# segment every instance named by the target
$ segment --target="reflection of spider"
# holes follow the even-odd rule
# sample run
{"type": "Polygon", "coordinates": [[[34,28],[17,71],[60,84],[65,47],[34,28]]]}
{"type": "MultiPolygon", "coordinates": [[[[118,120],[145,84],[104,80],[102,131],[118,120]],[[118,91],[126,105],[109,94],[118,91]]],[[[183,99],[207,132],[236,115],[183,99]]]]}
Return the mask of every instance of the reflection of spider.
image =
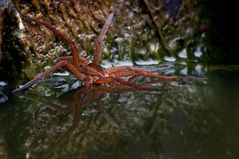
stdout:
{"type": "MultiPolygon", "coordinates": [[[[73,90],[70,90],[64,93],[57,97],[55,95],[51,96],[49,101],[49,97],[39,97],[39,95],[35,96],[32,94],[19,94],[22,99],[29,101],[38,105],[45,107],[51,108],[51,110],[64,113],[58,113],[53,117],[62,117],[68,120],[65,120],[60,124],[64,126],[62,130],[56,133],[54,128],[49,131],[44,135],[38,134],[42,139],[47,138],[52,131],[54,132],[51,136],[50,142],[42,145],[41,146],[47,146],[47,149],[38,149],[42,151],[47,150],[43,153],[29,153],[33,157],[35,155],[44,154],[39,158],[54,158],[53,155],[59,155],[57,152],[61,151],[62,146],[74,147],[78,144],[84,144],[86,140],[75,140],[81,138],[81,136],[92,134],[90,133],[100,132],[101,128],[105,131],[109,131],[108,135],[112,129],[112,128],[119,129],[119,132],[122,127],[120,122],[116,121],[114,116],[119,117],[118,120],[121,121],[121,117],[116,114],[116,109],[109,109],[110,113],[109,114],[105,108],[105,105],[108,105],[107,101],[111,103],[111,101],[118,101],[118,99],[125,96],[124,92],[145,92],[145,90],[137,89],[121,84],[114,84],[110,87],[103,85],[93,85],[89,88],[83,86],[73,90]],[[118,94],[115,96],[107,96],[110,94],[118,94]],[[54,140],[54,135],[56,135],[56,140],[54,140]],[[122,96],[118,96],[119,94],[123,94],[122,96]],[[118,98],[116,100],[114,98],[118,98]]],[[[38,146],[40,145],[34,145],[35,142],[32,142],[32,150],[35,150],[34,146],[38,146]]],[[[118,105],[121,107],[122,102],[118,102],[114,106],[118,105]]],[[[101,132],[100,134],[100,137],[104,136],[101,132]]],[[[47,119],[45,122],[49,122],[47,119]]],[[[51,126],[55,127],[54,125],[51,126]]]]}
{"type": "Polygon", "coordinates": [[[40,80],[46,77],[57,70],[64,67],[68,71],[72,73],[75,77],[82,81],[85,86],[89,86],[93,84],[117,83],[119,83],[135,88],[145,88],[141,85],[133,83],[133,79],[138,76],[142,76],[146,77],[155,78],[168,81],[186,79],[181,77],[171,77],[155,74],[150,71],[129,66],[119,66],[108,68],[104,68],[99,64],[102,56],[102,52],[101,50],[104,43],[105,36],[108,29],[112,21],[113,17],[113,12],[108,17],[104,25],[96,42],[96,48],[93,55],[93,61],[91,64],[85,57],[78,55],[78,50],[75,43],[67,36],[58,30],[50,24],[44,21],[38,19],[34,19],[29,17],[22,17],[26,20],[31,22],[33,21],[40,25],[44,26],[50,30],[55,34],[61,38],[71,49],[71,56],[65,56],[58,58],[56,63],[51,67],[21,87],[14,90],[13,92],[17,92],[26,89],[40,80]],[[130,77],[128,76],[134,77],[126,80],[120,77],[130,77]]]}
{"type": "Polygon", "coordinates": [[[125,85],[115,84],[115,85],[111,87],[103,86],[92,86],[91,88],[85,87],[80,87],[74,90],[71,90],[63,94],[57,98],[57,102],[53,102],[53,101],[42,98],[35,98],[30,96],[26,94],[22,95],[22,97],[28,100],[45,105],[46,105],[57,110],[61,112],[72,112],[74,117],[79,118],[80,112],[83,108],[88,106],[92,104],[92,103],[96,103],[97,108],[98,110],[106,120],[108,123],[114,127],[119,128],[118,123],[116,123],[112,117],[108,114],[104,108],[104,101],[101,99],[106,96],[107,93],[122,93],[128,91],[142,91],[139,89],[133,89],[130,87],[125,87],[125,85]]]}
{"type": "MultiPolygon", "coordinates": [[[[54,109],[60,112],[67,112],[72,114],[73,119],[72,124],[63,135],[57,137],[56,141],[49,144],[49,148],[42,158],[50,158],[50,156],[54,155],[61,145],[68,140],[72,140],[73,133],[75,133],[77,129],[83,132],[87,128],[89,123],[84,121],[83,115],[84,109],[94,103],[95,103],[98,111],[102,115],[109,125],[119,129],[119,124],[108,114],[104,107],[104,102],[103,98],[109,93],[121,93],[126,91],[130,91],[133,89],[129,87],[125,87],[125,85],[120,85],[116,84],[112,87],[100,86],[92,86],[91,88],[85,87],[81,87],[74,90],[71,90],[65,93],[58,97],[56,101],[48,100],[44,98],[37,98],[30,96],[26,94],[22,95],[23,98],[38,104],[44,105],[54,109]],[[80,123],[81,119],[82,121],[81,125],[80,123]],[[85,124],[82,123],[87,123],[85,124]]],[[[92,115],[91,118],[95,118],[92,115]]]]}

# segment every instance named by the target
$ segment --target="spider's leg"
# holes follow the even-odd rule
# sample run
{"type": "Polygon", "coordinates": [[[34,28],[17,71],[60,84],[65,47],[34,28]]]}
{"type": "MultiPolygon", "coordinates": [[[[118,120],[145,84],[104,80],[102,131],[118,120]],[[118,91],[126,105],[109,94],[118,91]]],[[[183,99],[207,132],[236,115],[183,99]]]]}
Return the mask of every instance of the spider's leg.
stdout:
{"type": "Polygon", "coordinates": [[[83,80],[83,81],[87,78],[85,74],[83,74],[80,72],[79,71],[76,66],[67,61],[66,66],[68,69],[77,79],[82,80],[83,80]]]}
{"type": "Polygon", "coordinates": [[[120,72],[116,72],[109,75],[109,77],[114,77],[112,78],[117,77],[124,77],[135,76],[138,74],[136,72],[132,71],[118,71],[120,72]]]}
{"type": "Polygon", "coordinates": [[[143,87],[143,86],[139,84],[135,84],[131,82],[129,82],[121,78],[115,77],[103,77],[105,78],[100,78],[93,83],[95,83],[99,84],[110,83],[119,83],[123,85],[126,85],[137,90],[146,91],[160,91],[160,89],[156,88],[143,87]]]}
{"type": "Polygon", "coordinates": [[[36,77],[22,86],[12,91],[14,93],[24,90],[28,88],[36,83],[41,80],[45,78],[50,75],[50,74],[63,67],[66,66],[69,71],[77,78],[80,80],[85,80],[86,76],[85,75],[80,73],[76,67],[68,61],[67,60],[63,60],[58,62],[57,63],[42,73],[41,73],[36,77]]]}
{"type": "Polygon", "coordinates": [[[116,67],[112,67],[107,69],[107,73],[110,74],[117,72],[128,71],[144,71],[152,73],[155,72],[163,71],[171,67],[158,68],[146,69],[142,68],[138,68],[131,66],[114,66],[116,67]]]}
{"type": "MultiPolygon", "coordinates": [[[[134,77],[138,74],[134,71],[137,70],[135,69],[145,71],[147,70],[135,68],[131,66],[115,66],[117,67],[112,67],[107,69],[106,71],[109,75],[109,77],[123,77],[132,76],[134,77]]],[[[134,80],[127,80],[131,82],[134,80]]]]}
{"type": "Polygon", "coordinates": [[[165,75],[161,75],[152,73],[152,72],[156,72],[160,70],[161,69],[156,68],[156,69],[149,70],[138,68],[137,68],[130,66],[115,66],[117,67],[108,68],[107,71],[108,75],[109,73],[109,77],[120,77],[129,76],[133,76],[133,78],[128,80],[130,81],[129,82],[133,81],[136,77],[141,76],[145,77],[154,78],[166,81],[179,81],[196,80],[202,80],[205,78],[201,77],[188,76],[184,77],[181,76],[177,77],[172,77],[165,75]]]}
{"type": "Polygon", "coordinates": [[[105,37],[109,27],[112,22],[113,18],[113,13],[111,13],[108,17],[103,27],[97,40],[96,41],[96,48],[93,54],[93,62],[95,65],[99,65],[100,59],[101,61],[102,51],[102,45],[103,47],[105,37]]]}
{"type": "Polygon", "coordinates": [[[79,52],[77,47],[73,40],[69,37],[60,31],[54,26],[44,21],[38,19],[34,19],[29,17],[23,16],[24,19],[31,22],[32,21],[36,22],[38,25],[42,25],[49,29],[50,30],[64,41],[71,49],[71,51],[73,59],[73,64],[78,67],[82,64],[87,64],[88,62],[88,61],[85,57],[81,56],[79,56],[79,52]]]}
{"type": "Polygon", "coordinates": [[[85,74],[94,76],[98,76],[103,77],[104,76],[104,72],[98,70],[88,65],[87,65],[84,67],[80,68],[80,71],[85,74]]]}
{"type": "Polygon", "coordinates": [[[141,76],[146,77],[153,78],[165,81],[185,81],[198,80],[202,80],[205,78],[201,77],[187,76],[184,76],[186,77],[180,76],[172,77],[165,75],[154,74],[148,71],[142,71],[138,70],[138,72],[136,69],[136,75],[134,76],[141,76]]]}
{"type": "Polygon", "coordinates": [[[110,74],[111,74],[119,72],[128,71],[137,71],[135,70],[139,71],[141,70],[142,71],[148,71],[146,69],[136,68],[132,66],[114,66],[116,67],[107,68],[107,73],[110,74]]]}
{"type": "Polygon", "coordinates": [[[94,82],[94,83],[99,84],[112,83],[114,83],[115,82],[113,78],[109,77],[101,77],[94,82]]]}
{"type": "Polygon", "coordinates": [[[49,68],[45,71],[42,73],[41,73],[33,79],[22,86],[12,91],[14,93],[24,90],[28,88],[34,84],[38,82],[38,81],[43,79],[52,73],[66,65],[68,61],[60,61],[53,66],[49,68]]]}
{"type": "Polygon", "coordinates": [[[137,77],[138,77],[140,76],[136,76],[136,75],[131,77],[126,81],[131,82],[135,81],[137,77]]]}
{"type": "MultiPolygon", "coordinates": [[[[181,79],[183,78],[177,77],[171,77],[163,75],[155,74],[151,73],[150,69],[149,71],[144,69],[132,67],[133,66],[116,66],[118,67],[114,67],[107,69],[107,73],[108,72],[110,76],[116,77],[133,76],[141,76],[146,77],[155,78],[168,81],[172,81],[181,79]]],[[[153,71],[155,71],[154,69],[153,71]]]]}
{"type": "Polygon", "coordinates": [[[58,57],[55,61],[55,63],[61,61],[67,60],[68,62],[73,63],[73,57],[71,56],[60,56],[62,57],[58,57]]]}
{"type": "Polygon", "coordinates": [[[161,91],[161,89],[157,88],[144,87],[143,85],[139,84],[135,84],[128,81],[123,80],[125,79],[118,78],[114,78],[114,80],[124,85],[126,85],[133,88],[137,90],[144,91],[161,91]]]}

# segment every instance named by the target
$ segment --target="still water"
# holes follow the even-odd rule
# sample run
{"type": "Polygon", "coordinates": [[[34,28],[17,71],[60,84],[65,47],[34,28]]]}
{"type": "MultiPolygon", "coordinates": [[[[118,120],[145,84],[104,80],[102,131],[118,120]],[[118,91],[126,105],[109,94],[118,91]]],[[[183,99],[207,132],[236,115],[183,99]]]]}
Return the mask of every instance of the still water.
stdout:
{"type": "MultiPolygon", "coordinates": [[[[190,70],[186,68],[175,69],[174,67],[165,69],[162,73],[168,75],[174,74],[185,75],[202,76],[206,78],[194,81],[166,82],[154,83],[155,87],[161,88],[161,91],[143,91],[114,87],[108,88],[96,86],[89,89],[80,86],[80,83],[68,76],[53,76],[38,84],[19,96],[10,94],[3,82],[1,88],[1,97],[5,97],[0,104],[0,158],[22,159],[27,158],[64,158],[74,159],[78,158],[93,159],[105,159],[109,158],[130,159],[223,159],[239,158],[239,72],[235,71],[211,71],[201,70],[201,67],[190,70]]],[[[142,78],[141,80],[149,80],[142,78]]]]}

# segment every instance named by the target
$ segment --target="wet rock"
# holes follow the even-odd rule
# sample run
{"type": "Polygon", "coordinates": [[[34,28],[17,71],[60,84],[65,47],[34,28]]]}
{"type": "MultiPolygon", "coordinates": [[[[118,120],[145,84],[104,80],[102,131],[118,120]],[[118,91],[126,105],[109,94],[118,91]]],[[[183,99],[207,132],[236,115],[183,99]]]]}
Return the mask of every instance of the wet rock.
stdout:
{"type": "MultiPolygon", "coordinates": [[[[95,41],[109,13],[114,10],[115,14],[114,20],[108,32],[105,45],[104,54],[104,58],[119,60],[124,60],[128,59],[133,61],[144,60],[151,58],[164,61],[164,56],[173,56],[177,57],[177,53],[189,44],[193,36],[196,35],[198,22],[197,16],[198,12],[196,0],[192,2],[188,0],[177,0],[163,1],[159,3],[159,1],[148,1],[146,6],[146,0],[142,1],[134,1],[130,0],[113,2],[112,0],[82,1],[75,0],[67,1],[53,1],[13,1],[14,7],[10,7],[11,13],[6,12],[2,12],[3,17],[13,17],[9,19],[2,18],[1,30],[4,41],[2,41],[2,58],[0,66],[1,73],[0,78],[5,78],[12,79],[20,74],[24,77],[32,78],[36,74],[36,70],[43,71],[46,65],[51,65],[57,57],[65,55],[70,55],[70,49],[50,31],[42,26],[38,26],[33,23],[23,21],[22,25],[25,29],[24,34],[11,34],[17,30],[20,30],[19,19],[16,15],[17,11],[22,15],[39,18],[50,23],[69,36],[77,45],[80,51],[80,54],[86,56],[90,59],[95,47],[95,41]],[[156,49],[152,49],[152,45],[157,45],[156,49]],[[141,50],[145,50],[142,54],[141,50]]],[[[4,8],[8,8],[7,3],[3,3],[4,8]]]]}
{"type": "Polygon", "coordinates": [[[21,70],[27,61],[28,59],[27,55],[25,51],[24,40],[23,32],[24,28],[21,21],[19,14],[13,4],[10,0],[3,0],[5,1],[1,1],[0,6],[0,73],[0,79],[3,80],[12,80],[17,78],[20,74],[21,70]]]}

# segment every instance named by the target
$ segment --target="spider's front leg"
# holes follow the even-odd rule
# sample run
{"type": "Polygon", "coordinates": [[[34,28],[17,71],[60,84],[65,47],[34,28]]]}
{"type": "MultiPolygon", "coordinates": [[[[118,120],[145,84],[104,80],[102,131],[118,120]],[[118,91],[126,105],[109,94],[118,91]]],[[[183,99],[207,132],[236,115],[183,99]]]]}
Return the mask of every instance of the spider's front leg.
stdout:
{"type": "Polygon", "coordinates": [[[96,41],[96,48],[93,54],[93,64],[98,65],[99,65],[100,61],[102,57],[102,45],[103,47],[105,37],[110,25],[112,22],[114,14],[112,12],[108,17],[103,27],[97,40],[96,41]]]}
{"type": "Polygon", "coordinates": [[[79,52],[77,47],[73,40],[65,34],[57,29],[57,28],[49,23],[42,20],[36,19],[30,17],[24,16],[21,17],[24,19],[24,20],[32,22],[33,21],[37,23],[39,25],[45,26],[47,28],[60,38],[71,48],[72,60],[73,61],[72,63],[77,67],[81,66],[79,65],[84,65],[88,64],[88,60],[84,57],[83,56],[79,56],[79,52]]]}
{"type": "Polygon", "coordinates": [[[84,80],[83,81],[86,79],[86,75],[85,75],[78,71],[78,69],[70,62],[66,60],[61,60],[63,61],[58,61],[56,64],[49,68],[45,71],[42,73],[41,73],[33,79],[22,86],[12,91],[14,93],[25,90],[26,89],[37,83],[39,81],[45,78],[59,69],[65,66],[70,72],[80,80],[84,80]]]}

